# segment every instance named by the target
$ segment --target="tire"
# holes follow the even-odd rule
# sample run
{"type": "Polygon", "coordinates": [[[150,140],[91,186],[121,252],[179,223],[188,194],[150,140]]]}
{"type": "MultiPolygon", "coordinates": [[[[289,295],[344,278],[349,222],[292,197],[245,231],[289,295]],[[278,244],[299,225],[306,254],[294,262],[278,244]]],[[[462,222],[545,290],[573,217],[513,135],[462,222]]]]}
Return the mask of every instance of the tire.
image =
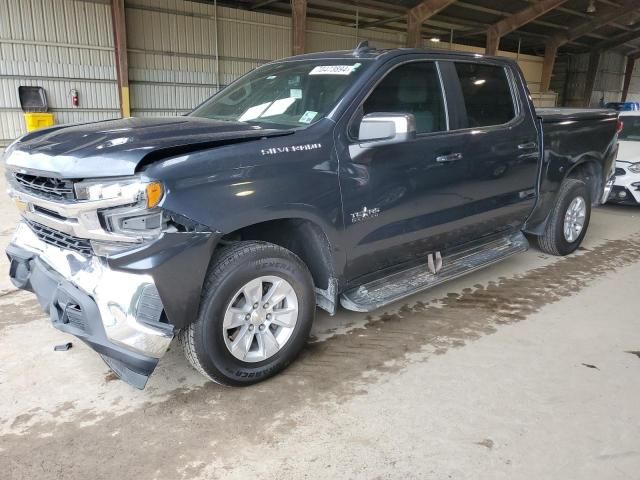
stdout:
{"type": "MultiPolygon", "coordinates": [[[[309,335],[315,312],[315,294],[312,278],[305,264],[293,253],[279,246],[264,242],[239,242],[219,250],[213,258],[204,283],[198,318],[181,332],[179,338],[187,358],[193,367],[210,380],[227,386],[241,386],[253,384],[273,376],[288,366],[301,351],[309,335]],[[278,284],[287,285],[288,296],[278,305],[285,305],[285,309],[273,309],[273,325],[267,325],[267,311],[253,308],[244,293],[243,286],[255,298],[268,298],[260,290],[246,285],[255,286],[257,281],[264,291],[278,284]],[[292,328],[285,328],[276,324],[278,312],[287,312],[285,302],[297,305],[297,320],[292,328]],[[225,324],[225,313],[244,310],[252,317],[248,320],[241,314],[225,324]],[[274,342],[265,338],[284,338],[288,337],[274,354],[274,342]],[[236,335],[235,341],[250,337],[249,327],[253,333],[249,347],[243,342],[234,342],[231,335],[236,335]],[[234,322],[240,323],[243,319],[247,322],[236,328],[229,328],[234,322]],[[271,356],[260,361],[262,354],[271,356]],[[260,279],[274,280],[271,284],[260,279]],[[231,304],[237,297],[237,303],[231,304]]],[[[290,314],[287,321],[295,318],[290,314]]]]}
{"type": "Polygon", "coordinates": [[[589,188],[583,181],[576,179],[566,179],[562,184],[555,204],[552,210],[543,234],[537,237],[537,242],[540,249],[549,254],[560,256],[568,255],[576,250],[582,242],[586,234],[589,223],[591,211],[591,200],[589,188]],[[584,202],[584,218],[582,228],[578,235],[574,238],[567,239],[564,229],[565,225],[565,217],[570,206],[581,197],[584,202]]]}

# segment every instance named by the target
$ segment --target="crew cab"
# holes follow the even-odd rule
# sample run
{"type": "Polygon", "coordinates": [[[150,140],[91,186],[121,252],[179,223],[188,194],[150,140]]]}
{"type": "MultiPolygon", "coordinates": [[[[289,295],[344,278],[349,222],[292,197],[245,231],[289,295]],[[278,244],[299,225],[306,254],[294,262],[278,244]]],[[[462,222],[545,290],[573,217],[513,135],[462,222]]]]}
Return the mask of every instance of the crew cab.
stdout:
{"type": "Polygon", "coordinates": [[[268,63],[242,77],[187,114],[177,118],[133,118],[51,128],[27,134],[10,145],[4,154],[10,193],[23,215],[7,252],[11,261],[10,274],[15,286],[34,292],[55,327],[81,339],[98,352],[118,377],[141,389],[175,336],[179,337],[189,362],[210,380],[229,385],[246,385],[265,379],[286,367],[304,347],[318,306],[333,315],[339,307],[366,313],[529,248],[526,234],[552,255],[566,255],[577,249],[586,234],[592,206],[601,203],[610,190],[617,147],[617,113],[606,110],[535,110],[518,64],[508,59],[452,51],[412,49],[374,50],[364,44],[352,51],[309,54],[268,63]]]}

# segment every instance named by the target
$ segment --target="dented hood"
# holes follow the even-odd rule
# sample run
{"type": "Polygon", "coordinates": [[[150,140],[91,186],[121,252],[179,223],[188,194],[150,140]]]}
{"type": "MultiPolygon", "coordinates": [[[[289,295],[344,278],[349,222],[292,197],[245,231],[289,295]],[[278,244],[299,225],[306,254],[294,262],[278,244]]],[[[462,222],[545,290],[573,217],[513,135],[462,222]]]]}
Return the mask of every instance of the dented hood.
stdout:
{"type": "Polygon", "coordinates": [[[141,165],[164,158],[208,148],[267,137],[288,134],[292,131],[268,129],[241,122],[222,121],[191,117],[164,117],[160,118],[132,118],[69,126],[60,126],[45,130],[33,132],[24,136],[4,153],[7,166],[33,171],[41,171],[64,178],[81,178],[130,175],[135,173],[141,165]]]}

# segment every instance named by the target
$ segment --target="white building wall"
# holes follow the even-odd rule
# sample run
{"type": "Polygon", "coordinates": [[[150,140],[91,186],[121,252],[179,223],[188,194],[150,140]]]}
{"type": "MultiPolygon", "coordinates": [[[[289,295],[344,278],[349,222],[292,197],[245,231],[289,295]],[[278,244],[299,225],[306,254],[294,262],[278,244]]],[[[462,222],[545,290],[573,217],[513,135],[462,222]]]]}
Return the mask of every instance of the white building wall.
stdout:
{"type": "Polygon", "coordinates": [[[41,86],[46,90],[50,111],[54,113],[57,123],[84,122],[119,117],[119,109],[113,51],[110,6],[103,2],[71,0],[0,0],[0,146],[5,145],[25,131],[23,117],[18,98],[18,86],[23,85],[41,86]],[[80,103],[78,108],[71,106],[70,89],[78,90],[80,103]]]}

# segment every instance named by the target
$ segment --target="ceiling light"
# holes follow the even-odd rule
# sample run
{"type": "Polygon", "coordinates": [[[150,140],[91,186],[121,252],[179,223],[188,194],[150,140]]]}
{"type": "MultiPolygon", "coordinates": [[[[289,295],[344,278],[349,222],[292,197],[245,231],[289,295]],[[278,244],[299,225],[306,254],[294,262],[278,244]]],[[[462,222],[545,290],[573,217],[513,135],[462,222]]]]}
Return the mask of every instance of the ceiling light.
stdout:
{"type": "Polygon", "coordinates": [[[434,37],[430,38],[431,43],[432,42],[436,42],[434,43],[440,42],[440,38],[438,37],[434,37]]]}
{"type": "Polygon", "coordinates": [[[586,12],[589,13],[595,13],[597,9],[596,8],[595,0],[589,0],[588,7],[587,5],[586,12]]]}

